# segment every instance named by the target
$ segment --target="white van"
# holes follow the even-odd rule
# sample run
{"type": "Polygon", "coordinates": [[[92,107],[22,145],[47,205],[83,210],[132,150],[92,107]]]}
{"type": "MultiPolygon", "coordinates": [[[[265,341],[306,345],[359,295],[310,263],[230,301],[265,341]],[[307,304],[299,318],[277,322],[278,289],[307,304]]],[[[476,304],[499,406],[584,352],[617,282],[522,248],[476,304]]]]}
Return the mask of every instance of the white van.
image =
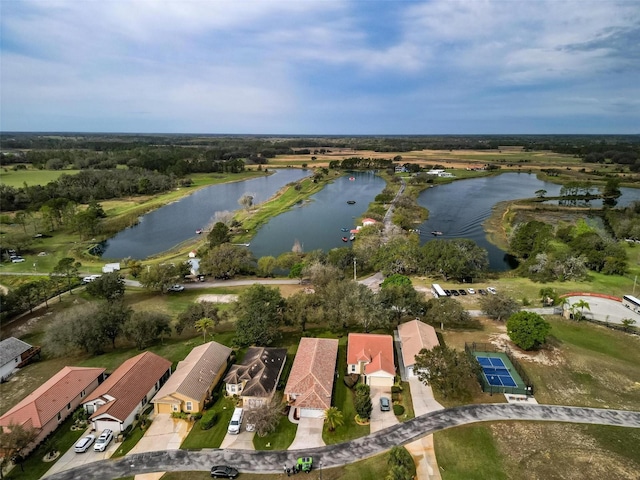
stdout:
{"type": "Polygon", "coordinates": [[[228,428],[228,433],[233,434],[239,434],[241,425],[243,418],[243,408],[235,408],[230,422],[228,428]]]}

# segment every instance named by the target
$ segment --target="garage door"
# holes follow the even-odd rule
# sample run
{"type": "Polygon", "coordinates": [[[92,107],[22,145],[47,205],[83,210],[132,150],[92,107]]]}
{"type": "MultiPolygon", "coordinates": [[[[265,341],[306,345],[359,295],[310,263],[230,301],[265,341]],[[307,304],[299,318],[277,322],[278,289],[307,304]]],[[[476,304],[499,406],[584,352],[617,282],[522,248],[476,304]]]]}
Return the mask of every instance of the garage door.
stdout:
{"type": "Polygon", "coordinates": [[[303,408],[300,411],[300,416],[306,418],[322,418],[324,415],[324,411],[319,409],[315,409],[303,408]]]}
{"type": "Polygon", "coordinates": [[[367,377],[368,381],[368,384],[372,387],[391,387],[393,384],[394,380],[393,378],[381,377],[367,377]]]}
{"type": "Polygon", "coordinates": [[[94,422],[95,426],[97,432],[101,432],[105,429],[109,429],[116,433],[120,432],[120,423],[113,420],[109,420],[104,419],[94,422]]]}

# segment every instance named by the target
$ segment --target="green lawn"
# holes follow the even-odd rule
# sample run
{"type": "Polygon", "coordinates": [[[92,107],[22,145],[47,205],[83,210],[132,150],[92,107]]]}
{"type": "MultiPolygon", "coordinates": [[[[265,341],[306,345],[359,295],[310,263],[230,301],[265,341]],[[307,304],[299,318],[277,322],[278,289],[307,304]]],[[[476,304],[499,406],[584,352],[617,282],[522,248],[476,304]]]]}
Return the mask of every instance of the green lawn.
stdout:
{"type": "MultiPolygon", "coordinates": [[[[32,453],[28,457],[24,462],[22,466],[24,470],[23,472],[19,466],[13,469],[5,478],[11,479],[13,478],[23,480],[36,480],[42,477],[57,461],[47,462],[42,461],[45,454],[44,445],[43,443],[32,453]]],[[[64,453],[76,443],[84,434],[84,430],[73,431],[69,429],[73,424],[73,415],[70,415],[57,429],[51,437],[53,443],[59,452],[64,453]]]]}
{"type": "Polygon", "coordinates": [[[363,426],[356,423],[355,418],[356,413],[353,400],[355,392],[349,389],[344,383],[343,379],[347,369],[346,359],[347,337],[341,337],[339,342],[337,369],[339,375],[335,382],[332,405],[337,407],[343,413],[343,425],[338,427],[333,432],[329,432],[326,424],[323,430],[323,440],[327,445],[341,443],[357,438],[365,436],[370,433],[370,429],[368,425],[363,426]]]}
{"type": "Polygon", "coordinates": [[[80,170],[39,170],[35,169],[17,170],[8,169],[0,174],[0,183],[15,187],[23,187],[24,183],[28,184],[29,186],[44,185],[58,179],[62,174],[71,175],[78,174],[80,170]]]}
{"type": "Polygon", "coordinates": [[[401,384],[403,390],[400,395],[401,399],[400,404],[405,407],[405,411],[403,415],[397,417],[400,422],[403,422],[415,418],[415,412],[414,412],[412,399],[409,382],[404,382],[404,380],[401,384]]]}
{"type": "Polygon", "coordinates": [[[253,443],[256,450],[286,450],[292,443],[295,438],[297,430],[297,425],[290,422],[287,416],[283,415],[278,424],[276,431],[263,437],[259,437],[258,434],[254,435],[253,443]]]}
{"type": "Polygon", "coordinates": [[[463,426],[434,433],[434,442],[437,460],[443,480],[499,480],[508,478],[502,468],[502,459],[489,428],[483,425],[476,426],[463,426]]]}
{"type": "Polygon", "coordinates": [[[231,398],[225,397],[222,394],[222,382],[217,389],[219,398],[210,410],[216,411],[217,420],[213,427],[207,430],[202,430],[200,419],[196,422],[190,432],[181,445],[182,449],[219,448],[227,432],[228,425],[234,410],[235,403],[231,398]]]}
{"type": "Polygon", "coordinates": [[[126,438],[120,445],[119,447],[114,453],[111,458],[116,458],[124,456],[133,448],[144,435],[145,432],[151,424],[151,422],[147,420],[145,431],[142,430],[138,422],[131,432],[126,438]]]}

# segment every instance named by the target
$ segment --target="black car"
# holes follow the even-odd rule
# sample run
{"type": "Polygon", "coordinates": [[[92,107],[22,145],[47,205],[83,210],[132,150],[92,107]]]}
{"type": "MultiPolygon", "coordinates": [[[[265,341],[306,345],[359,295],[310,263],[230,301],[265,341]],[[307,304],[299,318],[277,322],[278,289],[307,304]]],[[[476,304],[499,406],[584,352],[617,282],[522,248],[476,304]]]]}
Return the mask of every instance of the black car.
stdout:
{"type": "Polygon", "coordinates": [[[221,465],[219,466],[213,466],[211,469],[211,477],[216,478],[225,478],[234,479],[238,477],[239,473],[235,468],[229,466],[221,465]]]}
{"type": "Polygon", "coordinates": [[[461,295],[467,295],[467,291],[463,289],[459,289],[460,296],[461,295]]]}
{"type": "Polygon", "coordinates": [[[478,292],[481,295],[487,295],[487,291],[486,291],[483,289],[479,289],[478,292]]]}
{"type": "Polygon", "coordinates": [[[445,289],[444,291],[446,295],[447,296],[451,296],[451,292],[452,291],[448,290],[445,289]]]}
{"type": "Polygon", "coordinates": [[[451,291],[452,295],[454,296],[458,296],[460,295],[458,291],[459,290],[454,289],[452,290],[451,291]]]}

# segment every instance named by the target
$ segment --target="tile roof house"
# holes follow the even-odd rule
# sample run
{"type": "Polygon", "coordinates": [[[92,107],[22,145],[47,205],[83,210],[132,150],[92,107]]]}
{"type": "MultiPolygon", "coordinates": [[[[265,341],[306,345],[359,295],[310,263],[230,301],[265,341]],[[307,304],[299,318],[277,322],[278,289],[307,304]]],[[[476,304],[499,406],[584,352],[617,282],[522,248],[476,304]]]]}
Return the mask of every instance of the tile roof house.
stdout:
{"type": "Polygon", "coordinates": [[[393,341],[393,337],[389,335],[370,334],[350,333],[348,337],[347,354],[347,374],[360,374],[363,378],[366,384],[372,386],[391,387],[394,383],[396,370],[394,360],[393,341]]]}
{"type": "Polygon", "coordinates": [[[230,348],[216,342],[210,342],[194,348],[183,361],[179,362],[175,371],[156,395],[152,401],[156,413],[166,413],[179,412],[194,413],[202,411],[206,402],[211,396],[213,390],[222,377],[227,368],[231,352],[230,348]]]}
{"type": "Polygon", "coordinates": [[[319,418],[324,416],[324,411],[330,407],[334,381],[338,348],[338,339],[301,338],[284,393],[289,404],[295,409],[293,417],[312,417],[319,418]]]}
{"type": "Polygon", "coordinates": [[[282,348],[249,347],[241,364],[233,365],[225,377],[227,395],[238,395],[243,399],[243,408],[256,408],[270,401],[275,391],[287,358],[287,350],[282,348]]]}
{"type": "Polygon", "coordinates": [[[83,400],[82,405],[90,415],[90,420],[94,429],[98,432],[108,428],[114,432],[124,431],[128,426],[132,424],[136,416],[168,379],[171,373],[171,362],[151,352],[145,352],[127,360],[119,367],[97,388],[83,400]]]}
{"type": "Polygon", "coordinates": [[[80,405],[81,401],[97,387],[102,380],[105,369],[101,368],[94,368],[72,367],[66,366],[41,386],[0,417],[0,427],[8,427],[13,424],[18,424],[28,428],[34,428],[37,434],[33,443],[22,452],[25,455],[29,453],[64,421],[80,405]]]}
{"type": "Polygon", "coordinates": [[[417,375],[417,371],[414,371],[415,357],[422,349],[426,349],[431,350],[436,346],[440,345],[435,329],[431,326],[417,319],[398,325],[398,337],[400,338],[402,355],[402,359],[405,371],[405,375],[409,377],[417,375]]]}
{"type": "Polygon", "coordinates": [[[32,346],[21,340],[14,337],[10,337],[0,342],[0,379],[5,380],[17,369],[23,360],[22,356],[30,350],[32,346]]]}

